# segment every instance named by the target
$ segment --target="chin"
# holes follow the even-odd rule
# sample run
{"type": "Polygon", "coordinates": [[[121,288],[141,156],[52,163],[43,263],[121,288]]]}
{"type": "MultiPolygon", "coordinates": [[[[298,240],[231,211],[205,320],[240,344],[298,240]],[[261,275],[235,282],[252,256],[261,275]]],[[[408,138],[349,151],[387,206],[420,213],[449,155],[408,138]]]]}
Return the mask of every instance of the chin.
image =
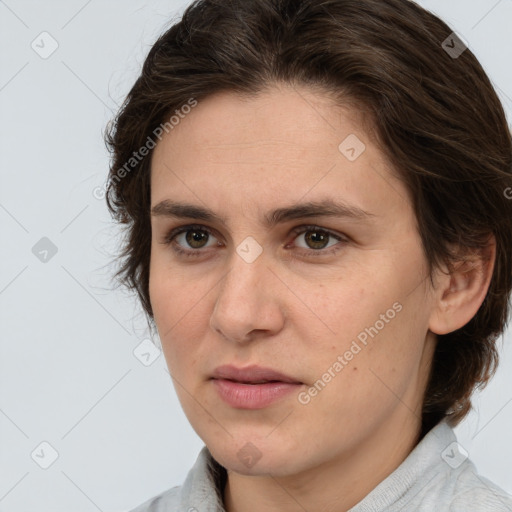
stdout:
{"type": "Polygon", "coordinates": [[[217,439],[210,443],[206,443],[215,460],[227,469],[243,475],[264,476],[270,474],[274,476],[284,476],[290,473],[293,461],[289,453],[301,453],[298,448],[293,448],[279,438],[273,439],[263,436],[248,436],[243,439],[230,438],[226,443],[219,443],[217,439]]]}

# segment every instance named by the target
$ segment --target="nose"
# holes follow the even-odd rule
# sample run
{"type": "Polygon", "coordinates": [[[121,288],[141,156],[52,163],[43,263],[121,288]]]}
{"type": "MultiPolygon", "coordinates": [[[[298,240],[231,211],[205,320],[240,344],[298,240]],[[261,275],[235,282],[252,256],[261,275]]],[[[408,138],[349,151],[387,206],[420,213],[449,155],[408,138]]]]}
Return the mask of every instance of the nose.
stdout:
{"type": "Polygon", "coordinates": [[[235,253],[231,259],[229,269],[219,284],[215,289],[217,294],[213,311],[210,320],[210,327],[224,338],[237,343],[245,343],[257,338],[275,335],[284,327],[284,315],[281,301],[283,285],[270,269],[266,260],[262,255],[253,262],[249,263],[235,253]]]}

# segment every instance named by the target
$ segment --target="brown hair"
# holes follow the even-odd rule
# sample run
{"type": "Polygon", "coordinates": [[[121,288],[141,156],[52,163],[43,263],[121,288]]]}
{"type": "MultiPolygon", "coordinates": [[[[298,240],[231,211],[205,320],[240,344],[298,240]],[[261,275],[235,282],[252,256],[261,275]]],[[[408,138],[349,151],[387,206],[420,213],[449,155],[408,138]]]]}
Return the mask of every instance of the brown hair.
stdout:
{"type": "Polygon", "coordinates": [[[483,69],[469,48],[456,56],[448,50],[462,46],[451,37],[452,29],[437,17],[409,0],[201,0],[193,2],[176,22],[152,45],[139,77],[104,135],[112,156],[106,199],[113,217],[126,227],[126,240],[120,256],[121,265],[115,277],[138,294],[151,326],[154,322],[148,290],[151,234],[150,213],[150,156],[132,162],[134,151],[148,145],[164,122],[169,130],[168,116],[194,98],[196,102],[216,92],[230,91],[251,96],[278,82],[313,87],[343,102],[352,101],[369,114],[380,145],[410,193],[430,273],[442,263],[449,265],[457,260],[448,248],[450,244],[470,250],[486,247],[490,233],[496,236],[497,249],[494,271],[487,295],[476,315],[461,329],[439,336],[423,407],[423,434],[447,414],[454,426],[471,410],[470,396],[475,388],[484,386],[495,371],[498,359],[496,341],[507,326],[512,276],[512,201],[506,197],[512,183],[512,142],[503,107],[483,69]]]}

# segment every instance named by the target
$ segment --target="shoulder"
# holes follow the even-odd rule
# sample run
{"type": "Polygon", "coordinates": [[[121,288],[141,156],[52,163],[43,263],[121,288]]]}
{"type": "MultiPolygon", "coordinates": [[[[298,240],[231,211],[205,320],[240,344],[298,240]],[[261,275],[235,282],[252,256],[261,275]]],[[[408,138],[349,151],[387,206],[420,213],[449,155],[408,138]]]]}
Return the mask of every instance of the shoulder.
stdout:
{"type": "Polygon", "coordinates": [[[144,502],[135,508],[128,512],[172,512],[179,511],[181,486],[176,486],[159,494],[144,502]]]}
{"type": "Polygon", "coordinates": [[[512,512],[512,497],[497,485],[477,473],[475,467],[471,462],[467,461],[468,463],[458,477],[453,498],[448,512],[466,512],[470,510],[477,512],[512,512]]]}
{"type": "Polygon", "coordinates": [[[449,512],[512,512],[512,497],[497,485],[480,474],[468,454],[458,442],[453,429],[447,421],[442,421],[432,432],[429,448],[433,456],[432,463],[428,468],[427,473],[434,476],[430,491],[426,497],[426,501],[436,501],[443,504],[441,510],[449,512]]]}
{"type": "Polygon", "coordinates": [[[128,512],[189,512],[214,511],[223,512],[221,481],[219,477],[223,468],[214,460],[206,446],[204,446],[198,456],[195,463],[188,473],[182,485],[173,487],[151,498],[128,512]]]}
{"type": "Polygon", "coordinates": [[[468,454],[457,441],[453,430],[445,420],[426,434],[401,465],[369,494],[362,502],[354,507],[351,512],[385,511],[390,512],[402,511],[433,512],[512,512],[512,497],[497,485],[479,474],[473,462],[468,458],[468,454]]]}

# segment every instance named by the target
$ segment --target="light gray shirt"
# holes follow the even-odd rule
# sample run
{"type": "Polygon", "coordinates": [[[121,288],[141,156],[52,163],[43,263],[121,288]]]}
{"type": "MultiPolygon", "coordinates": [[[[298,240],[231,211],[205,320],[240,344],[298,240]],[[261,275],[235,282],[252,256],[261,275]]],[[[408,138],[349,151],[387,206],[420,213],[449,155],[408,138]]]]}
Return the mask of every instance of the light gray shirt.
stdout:
{"type": "MultiPolygon", "coordinates": [[[[512,497],[490,481],[478,474],[474,465],[467,457],[463,448],[458,445],[453,429],[444,420],[429,431],[397,469],[386,478],[356,505],[346,512],[512,512],[512,497]]],[[[188,473],[182,486],[176,486],[156,496],[145,502],[130,512],[225,512],[222,499],[225,469],[215,461],[205,445],[200,452],[195,463],[188,473]]]]}

